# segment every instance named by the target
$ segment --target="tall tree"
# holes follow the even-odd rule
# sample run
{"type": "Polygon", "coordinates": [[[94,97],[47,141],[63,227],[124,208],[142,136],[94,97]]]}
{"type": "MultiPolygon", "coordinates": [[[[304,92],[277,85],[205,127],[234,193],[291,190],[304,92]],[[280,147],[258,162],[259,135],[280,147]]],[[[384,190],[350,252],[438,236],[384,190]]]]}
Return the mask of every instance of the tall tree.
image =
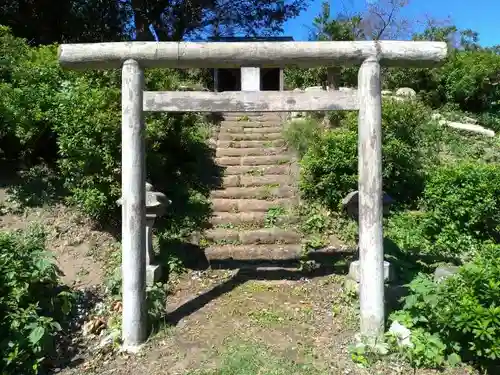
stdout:
{"type": "Polygon", "coordinates": [[[203,38],[207,36],[234,35],[246,36],[265,35],[275,35],[283,31],[282,26],[286,20],[297,16],[305,7],[309,0],[291,0],[286,2],[281,0],[148,0],[130,0],[130,7],[135,17],[136,37],[140,40],[150,40],[151,36],[148,30],[148,25],[152,24],[160,40],[177,40],[199,38],[203,38]]]}
{"type": "Polygon", "coordinates": [[[409,5],[409,0],[377,0],[369,3],[362,17],[362,28],[367,38],[375,40],[388,39],[406,39],[410,34],[412,26],[412,22],[402,16],[401,11],[409,5]]]}
{"type": "Polygon", "coordinates": [[[155,40],[149,26],[152,26],[159,40],[164,41],[199,38],[203,39],[208,36],[237,34],[241,36],[274,35],[282,32],[282,27],[285,21],[298,15],[305,7],[307,0],[224,0],[48,0],[0,0],[0,24],[9,26],[16,36],[23,37],[35,45],[59,42],[90,42],[113,41],[126,39],[135,34],[136,40],[155,40]]]}
{"type": "Polygon", "coordinates": [[[124,27],[129,17],[126,13],[126,8],[117,0],[2,0],[0,4],[0,24],[8,26],[16,36],[26,38],[30,44],[37,45],[58,42],[97,42],[122,40],[125,36],[124,27]]]}

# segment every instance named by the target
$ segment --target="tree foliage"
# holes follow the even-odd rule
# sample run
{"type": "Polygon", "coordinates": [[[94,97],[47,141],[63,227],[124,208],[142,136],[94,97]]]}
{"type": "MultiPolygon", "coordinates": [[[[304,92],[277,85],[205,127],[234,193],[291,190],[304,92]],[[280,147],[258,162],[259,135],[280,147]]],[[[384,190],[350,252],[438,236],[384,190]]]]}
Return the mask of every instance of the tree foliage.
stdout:
{"type": "Polygon", "coordinates": [[[307,0],[276,1],[270,0],[240,0],[236,1],[220,0],[118,0],[62,0],[58,1],[42,0],[14,0],[0,5],[0,23],[10,27],[14,35],[27,39],[30,44],[35,45],[65,42],[91,42],[118,41],[134,37],[138,40],[154,40],[154,36],[149,29],[151,25],[160,41],[179,40],[221,35],[269,35],[281,32],[283,23],[288,19],[297,16],[305,6],[307,0]]]}

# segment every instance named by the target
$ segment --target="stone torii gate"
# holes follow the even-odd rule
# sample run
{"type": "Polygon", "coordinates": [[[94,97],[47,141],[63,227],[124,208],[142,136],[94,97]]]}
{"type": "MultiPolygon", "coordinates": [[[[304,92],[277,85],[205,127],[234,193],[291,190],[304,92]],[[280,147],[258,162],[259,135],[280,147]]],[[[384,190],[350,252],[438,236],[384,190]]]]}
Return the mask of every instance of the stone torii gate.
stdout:
{"type": "Polygon", "coordinates": [[[101,69],[122,68],[122,271],[123,311],[122,336],[124,349],[135,351],[147,338],[145,300],[146,217],[145,212],[145,172],[144,111],[193,112],[290,112],[344,110],[358,110],[359,234],[360,272],[360,326],[362,335],[373,338],[380,337],[384,331],[384,290],[382,206],[382,150],[380,66],[424,67],[434,65],[445,59],[448,47],[442,42],[408,41],[361,41],[357,42],[214,42],[206,43],[184,42],[130,42],[60,45],[59,60],[62,66],[75,69],[101,69]],[[360,64],[357,92],[326,91],[322,92],[199,92],[144,92],[144,68],[204,68],[281,67],[289,65],[309,67],[332,66],[360,64]]]}

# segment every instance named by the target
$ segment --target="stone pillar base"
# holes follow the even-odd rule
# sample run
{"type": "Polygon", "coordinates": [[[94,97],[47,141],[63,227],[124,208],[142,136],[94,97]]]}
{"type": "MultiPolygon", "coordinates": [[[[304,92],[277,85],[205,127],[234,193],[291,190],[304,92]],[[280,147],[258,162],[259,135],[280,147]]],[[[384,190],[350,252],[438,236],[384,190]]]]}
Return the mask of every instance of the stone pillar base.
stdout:
{"type": "MultiPolygon", "coordinates": [[[[356,260],[351,263],[349,268],[349,272],[344,282],[344,286],[347,291],[359,294],[360,270],[360,261],[356,260]]],[[[384,282],[386,283],[390,282],[394,280],[394,276],[393,269],[388,261],[384,261],[384,282]]]]}
{"type": "Polygon", "coordinates": [[[155,283],[159,281],[161,277],[161,267],[158,265],[147,265],[146,268],[146,282],[147,286],[151,286],[155,283]]]}

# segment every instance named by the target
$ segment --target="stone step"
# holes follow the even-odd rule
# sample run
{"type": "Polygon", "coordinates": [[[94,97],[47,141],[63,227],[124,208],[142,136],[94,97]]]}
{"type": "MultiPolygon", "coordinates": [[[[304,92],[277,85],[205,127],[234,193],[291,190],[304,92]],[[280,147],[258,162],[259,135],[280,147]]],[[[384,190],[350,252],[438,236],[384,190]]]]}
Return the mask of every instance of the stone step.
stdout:
{"type": "Polygon", "coordinates": [[[211,198],[216,199],[223,199],[227,198],[232,199],[263,199],[270,200],[280,198],[291,198],[295,196],[295,193],[293,188],[289,186],[270,187],[268,186],[261,186],[257,187],[231,187],[220,190],[214,190],[211,194],[211,198]]]}
{"type": "Polygon", "coordinates": [[[257,260],[265,262],[265,261],[282,260],[300,260],[302,253],[302,247],[298,244],[266,244],[264,245],[221,245],[211,246],[205,249],[205,255],[209,261],[222,260],[257,260]]]}
{"type": "Polygon", "coordinates": [[[239,244],[243,245],[260,244],[273,244],[277,243],[284,244],[298,244],[301,240],[301,235],[292,229],[270,228],[250,230],[215,228],[205,231],[204,236],[207,241],[217,244],[239,244]]]}
{"type": "Polygon", "coordinates": [[[251,166],[274,165],[281,165],[285,164],[290,163],[290,157],[286,155],[270,155],[266,156],[254,156],[236,157],[238,156],[217,157],[215,160],[218,165],[223,166],[239,166],[237,165],[246,166],[251,166]]]}
{"type": "Polygon", "coordinates": [[[221,134],[234,133],[253,134],[257,133],[258,134],[281,133],[283,129],[281,126],[267,127],[251,127],[237,126],[231,127],[221,126],[219,133],[219,138],[221,134]]]}
{"type": "Polygon", "coordinates": [[[242,175],[244,176],[236,175],[231,175],[223,177],[223,187],[241,187],[264,186],[289,185],[291,181],[291,177],[287,175],[266,175],[260,176],[242,175]]]}
{"type": "Polygon", "coordinates": [[[267,212],[241,212],[237,213],[229,212],[214,212],[212,218],[210,219],[210,223],[215,226],[222,225],[229,226],[242,226],[249,225],[253,226],[258,225],[264,225],[267,216],[267,212]]]}
{"type": "Polygon", "coordinates": [[[291,171],[291,167],[287,163],[282,165],[266,166],[242,166],[238,165],[234,166],[227,166],[224,171],[225,176],[232,175],[289,175],[291,171]]]}
{"type": "Polygon", "coordinates": [[[288,199],[279,199],[271,201],[264,200],[258,199],[217,199],[212,199],[212,205],[213,211],[218,212],[267,212],[269,209],[277,207],[288,207],[291,205],[291,201],[288,199]]]}
{"type": "Polygon", "coordinates": [[[224,119],[238,119],[241,121],[246,118],[251,119],[258,119],[277,118],[281,119],[284,115],[284,114],[268,112],[259,112],[261,113],[253,112],[227,112],[223,114],[224,119]]]}
{"type": "Polygon", "coordinates": [[[284,154],[288,151],[284,148],[269,147],[267,148],[222,148],[218,147],[216,151],[216,157],[225,157],[227,156],[232,157],[236,156],[240,157],[251,156],[258,156],[277,155],[284,154]]]}
{"type": "Polygon", "coordinates": [[[262,228],[268,225],[280,227],[298,222],[296,217],[284,215],[280,216],[272,217],[266,212],[214,212],[210,222],[212,226],[224,226],[225,228],[234,227],[246,228],[250,227],[255,228],[262,228]]]}
{"type": "Polygon", "coordinates": [[[281,127],[281,122],[277,120],[255,121],[256,120],[248,121],[237,121],[227,120],[221,122],[220,127],[223,128],[232,128],[236,127],[251,128],[258,128],[281,127]]]}
{"type": "Polygon", "coordinates": [[[282,139],[278,140],[266,141],[216,141],[216,147],[221,148],[252,148],[275,147],[282,147],[287,143],[282,139]]]}
{"type": "Polygon", "coordinates": [[[228,141],[263,141],[270,140],[268,141],[277,140],[283,140],[283,136],[281,132],[277,133],[220,133],[217,140],[228,141]]]}

